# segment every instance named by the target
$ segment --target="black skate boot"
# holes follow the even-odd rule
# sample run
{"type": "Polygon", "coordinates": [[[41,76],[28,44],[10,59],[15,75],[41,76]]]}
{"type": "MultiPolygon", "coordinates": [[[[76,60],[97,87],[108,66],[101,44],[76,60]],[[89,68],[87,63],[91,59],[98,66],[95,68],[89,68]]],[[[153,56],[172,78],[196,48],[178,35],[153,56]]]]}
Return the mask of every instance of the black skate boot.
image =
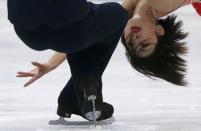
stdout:
{"type": "MultiPolygon", "coordinates": [[[[113,106],[110,104],[103,102],[101,104],[102,111],[101,116],[96,120],[99,121],[106,120],[112,117],[114,110],[113,106]]],[[[76,111],[74,110],[68,111],[64,109],[61,105],[58,105],[57,112],[58,115],[63,118],[71,118],[71,116],[72,114],[81,116],[86,119],[89,120],[84,116],[82,116],[80,112],[77,110],[76,111]]]]}
{"type": "MultiPolygon", "coordinates": [[[[83,90],[77,90],[78,88],[72,87],[75,86],[72,82],[68,82],[72,85],[68,85],[68,88],[72,88],[76,89],[78,93],[76,98],[76,95],[73,95],[75,92],[71,90],[68,90],[65,94],[65,92],[61,93],[58,100],[58,105],[57,114],[61,117],[70,118],[71,116],[71,114],[73,114],[81,116],[86,119],[91,121],[92,118],[92,120],[94,120],[93,118],[89,116],[90,118],[86,117],[86,114],[93,111],[93,107],[92,102],[88,101],[88,98],[86,101],[86,96],[89,96],[85,89],[82,89],[86,91],[80,92],[83,90]],[[88,109],[88,111],[83,111],[83,107],[85,106],[85,108],[84,110],[88,109]],[[69,92],[73,92],[67,96],[66,97],[66,93],[68,94],[69,92]],[[82,101],[78,101],[78,99],[80,100],[82,101]],[[81,110],[82,108],[82,112],[81,114],[81,110]],[[82,113],[85,112],[87,113],[82,113]],[[83,93],[84,92],[86,93],[83,93]],[[88,104],[85,104],[86,103],[88,104]],[[87,106],[89,107],[86,107],[87,106]]],[[[86,87],[92,88],[94,87],[90,87],[91,85],[94,86],[87,83],[94,83],[95,87],[99,87],[97,88],[97,92],[95,92],[96,96],[96,106],[95,104],[96,109],[100,109],[102,110],[102,112],[99,118],[97,118],[97,121],[100,121],[108,119],[111,117],[112,117],[114,110],[112,105],[103,102],[102,89],[102,84],[101,80],[98,81],[97,79],[93,78],[86,77],[80,80],[79,87],[83,88],[86,87]],[[89,84],[90,86],[88,86],[89,84]],[[98,108],[96,107],[98,106],[98,108]],[[98,102],[98,105],[97,104],[98,102]]]]}

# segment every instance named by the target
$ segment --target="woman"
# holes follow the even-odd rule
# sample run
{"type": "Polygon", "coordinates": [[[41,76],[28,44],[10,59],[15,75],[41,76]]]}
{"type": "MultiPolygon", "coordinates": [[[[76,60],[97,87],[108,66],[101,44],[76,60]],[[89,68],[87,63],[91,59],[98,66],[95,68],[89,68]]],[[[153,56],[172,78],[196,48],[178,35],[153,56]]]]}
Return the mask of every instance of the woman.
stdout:
{"type": "MultiPolygon", "coordinates": [[[[152,50],[155,48],[154,45],[151,45],[152,41],[154,44],[157,40],[156,36],[153,34],[157,34],[159,36],[167,36],[164,34],[168,32],[160,25],[152,24],[156,21],[153,12],[148,12],[151,8],[149,4],[146,0],[137,1],[131,0],[125,0],[123,4],[123,6],[127,11],[129,14],[130,19],[124,31],[124,35],[122,36],[122,40],[127,50],[127,54],[130,61],[133,66],[139,71],[149,76],[151,75],[157,77],[162,78],[179,85],[184,84],[182,80],[183,77],[184,76],[176,72],[169,70],[166,73],[170,75],[165,77],[160,75],[164,71],[158,70],[158,75],[157,72],[150,72],[154,69],[150,68],[150,69],[146,67],[147,65],[142,65],[145,63],[141,63],[141,58],[141,57],[148,57],[151,53],[152,55],[152,50]],[[135,51],[132,50],[132,42],[131,44],[127,44],[131,37],[135,39],[139,37],[135,34],[130,35],[132,34],[130,33],[137,33],[141,31],[141,28],[134,26],[135,22],[135,21],[139,23],[142,22],[144,26],[143,25],[143,29],[145,27],[149,29],[149,30],[153,29],[156,33],[148,32],[143,32],[143,35],[147,35],[152,37],[154,37],[143,42],[150,42],[148,43],[142,43],[138,42],[145,48],[145,53],[143,52],[138,55],[140,56],[136,56],[135,51]],[[140,16],[141,15],[142,15],[148,18],[152,23],[147,23],[143,21],[137,21],[140,16]],[[169,77],[173,75],[174,77],[175,73],[179,78],[175,80],[170,79],[169,77]]],[[[42,76],[55,68],[66,59],[66,54],[59,53],[55,53],[55,54],[50,60],[50,61],[45,64],[41,64],[36,62],[31,63],[36,66],[37,66],[35,69],[30,72],[18,72],[18,77],[29,77],[29,76],[33,77],[32,79],[25,84],[25,86],[27,86],[42,76]]],[[[180,63],[175,63],[180,65],[178,66],[180,67],[176,70],[184,71],[183,67],[184,61],[177,56],[175,56],[176,60],[174,61],[178,60],[179,62],[180,63]]],[[[168,25],[174,24],[173,23],[176,17],[170,17],[165,20],[160,22],[164,24],[169,21],[168,25]]],[[[182,46],[179,45],[178,49],[179,49],[180,53],[184,53],[186,52],[186,48],[182,46]]],[[[185,33],[180,32],[179,35],[179,39],[183,39],[186,35],[185,33]]],[[[174,29],[172,31],[176,31],[180,29],[180,24],[176,24],[174,29]]],[[[148,65],[154,68],[155,68],[154,61],[152,66],[151,63],[150,65],[151,61],[152,60],[148,61],[148,65]]],[[[175,65],[176,68],[178,65],[175,65]]],[[[158,65],[160,66],[160,62],[158,65]]],[[[146,59],[142,58],[144,60],[146,59]]],[[[138,52],[139,48],[137,51],[138,52]]]]}
{"type": "MultiPolygon", "coordinates": [[[[194,7],[198,7],[200,5],[197,0],[189,1],[191,0],[139,0],[133,14],[133,17],[129,20],[122,36],[122,42],[126,49],[126,55],[133,68],[134,68],[145,75],[149,77],[158,77],[177,85],[186,85],[186,82],[184,80],[185,70],[186,72],[185,65],[185,61],[180,55],[186,54],[187,50],[184,43],[182,40],[187,37],[187,33],[183,32],[181,28],[183,22],[181,21],[176,22],[176,16],[172,15],[168,17],[167,15],[172,12],[183,6],[187,5],[191,3],[194,4],[194,7]],[[167,16],[165,19],[161,17],[167,16]]],[[[198,8],[195,9],[199,12],[198,8]]]]}

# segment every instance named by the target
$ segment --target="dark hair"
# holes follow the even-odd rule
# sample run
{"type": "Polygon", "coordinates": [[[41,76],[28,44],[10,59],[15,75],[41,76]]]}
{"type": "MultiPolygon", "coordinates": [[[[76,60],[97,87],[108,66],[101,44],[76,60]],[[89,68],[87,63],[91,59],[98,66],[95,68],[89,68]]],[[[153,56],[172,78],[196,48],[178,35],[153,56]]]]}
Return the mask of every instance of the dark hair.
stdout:
{"type": "Polygon", "coordinates": [[[159,19],[157,23],[164,27],[165,33],[166,34],[162,36],[158,36],[158,43],[157,43],[155,51],[149,56],[145,58],[140,58],[135,55],[137,53],[134,53],[127,47],[126,40],[123,33],[121,40],[123,44],[126,49],[126,56],[132,67],[134,68],[141,73],[151,78],[155,77],[156,78],[160,78],[165,80],[174,84],[183,86],[187,84],[185,80],[184,80],[186,72],[186,61],[180,56],[187,53],[187,50],[186,43],[180,41],[187,37],[188,33],[184,33],[181,29],[183,22],[181,21],[176,21],[177,16],[175,15],[171,15],[163,19],[159,19]]]}

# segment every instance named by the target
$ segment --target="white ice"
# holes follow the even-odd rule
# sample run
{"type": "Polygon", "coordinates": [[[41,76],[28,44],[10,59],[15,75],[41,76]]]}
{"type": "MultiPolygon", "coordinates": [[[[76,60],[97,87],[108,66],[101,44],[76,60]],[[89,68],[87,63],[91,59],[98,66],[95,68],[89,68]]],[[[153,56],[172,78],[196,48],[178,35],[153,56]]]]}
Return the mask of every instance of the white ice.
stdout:
{"type": "MultiPolygon", "coordinates": [[[[56,111],[57,103],[57,97],[69,78],[70,74],[69,68],[66,62],[65,62],[58,68],[33,84],[29,87],[23,89],[23,84],[30,79],[16,78],[15,76],[17,71],[28,71],[33,68],[30,62],[33,61],[45,62],[54,52],[50,50],[41,52],[34,51],[30,49],[21,42],[15,34],[12,26],[7,19],[6,1],[0,1],[0,131],[84,131],[88,130],[113,131],[201,131],[201,62],[200,53],[201,45],[200,41],[201,31],[201,17],[197,15],[191,7],[185,7],[176,13],[179,14],[179,18],[184,20],[185,31],[190,31],[189,37],[185,40],[188,42],[189,52],[187,57],[188,61],[188,72],[187,79],[189,83],[188,87],[178,87],[161,80],[154,81],[132,70],[124,55],[124,49],[120,43],[112,58],[110,63],[105,72],[103,77],[104,87],[103,92],[105,101],[112,103],[115,108],[115,115],[116,121],[114,124],[95,128],[87,126],[82,127],[70,126],[52,126],[48,125],[48,120],[57,119],[56,111]]],[[[72,120],[84,120],[77,116],[73,116],[72,120]]]]}

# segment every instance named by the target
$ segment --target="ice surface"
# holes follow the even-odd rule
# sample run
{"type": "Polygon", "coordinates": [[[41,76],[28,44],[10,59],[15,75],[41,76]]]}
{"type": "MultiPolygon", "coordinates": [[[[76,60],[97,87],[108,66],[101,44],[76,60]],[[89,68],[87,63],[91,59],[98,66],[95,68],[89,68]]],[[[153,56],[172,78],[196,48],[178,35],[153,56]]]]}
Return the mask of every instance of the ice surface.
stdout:
{"type": "MultiPolygon", "coordinates": [[[[53,51],[36,52],[28,48],[19,40],[15,34],[11,24],[7,21],[6,5],[6,1],[0,1],[0,131],[84,131],[88,130],[113,131],[201,131],[201,64],[200,53],[201,45],[200,41],[201,19],[190,7],[184,8],[177,12],[180,16],[179,18],[184,20],[185,26],[185,31],[189,31],[190,35],[186,40],[190,49],[188,57],[188,72],[187,79],[189,82],[189,87],[180,87],[174,86],[166,82],[160,80],[156,81],[149,79],[132,70],[124,56],[124,50],[120,43],[103,77],[104,87],[103,91],[105,101],[112,103],[115,108],[115,115],[116,121],[114,124],[105,126],[100,126],[95,129],[89,126],[52,126],[48,125],[49,120],[57,119],[56,111],[57,101],[57,97],[69,78],[70,74],[69,68],[66,62],[65,62],[58,68],[43,78],[39,80],[29,87],[23,89],[23,84],[29,79],[21,79],[15,77],[17,71],[27,71],[32,69],[31,61],[45,62],[53,53],[53,51]]],[[[77,116],[73,116],[72,120],[84,120],[77,116]]]]}

